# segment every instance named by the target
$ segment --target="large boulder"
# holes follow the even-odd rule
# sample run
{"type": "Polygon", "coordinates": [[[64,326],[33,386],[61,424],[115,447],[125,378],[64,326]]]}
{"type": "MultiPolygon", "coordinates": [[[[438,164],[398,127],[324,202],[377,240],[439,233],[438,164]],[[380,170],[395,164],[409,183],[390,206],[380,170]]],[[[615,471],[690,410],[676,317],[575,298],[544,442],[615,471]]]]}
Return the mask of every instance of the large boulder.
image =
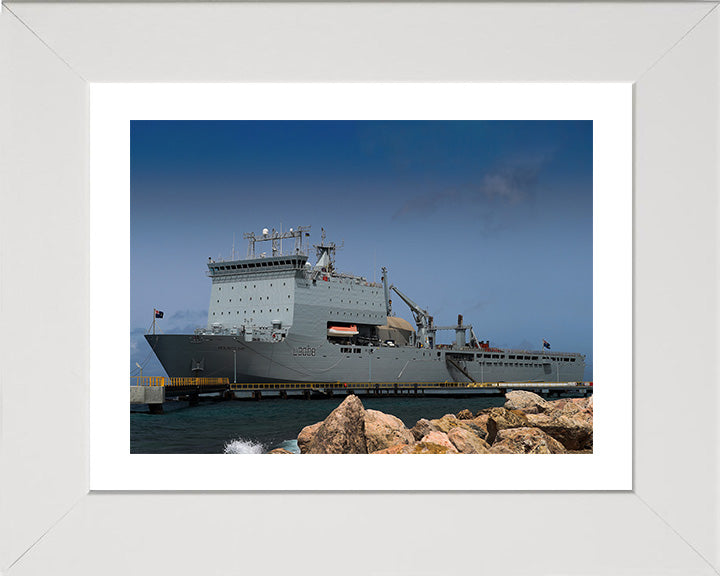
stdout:
{"type": "Polygon", "coordinates": [[[449,431],[447,435],[449,440],[455,447],[460,454],[482,454],[489,453],[490,448],[489,444],[482,439],[465,428],[457,427],[449,431]]]}
{"type": "Polygon", "coordinates": [[[323,421],[306,447],[306,453],[313,454],[360,454],[367,453],[367,448],[365,436],[365,409],[357,396],[350,395],[323,421]]]}
{"type": "Polygon", "coordinates": [[[467,424],[471,424],[475,429],[482,430],[484,434],[479,434],[482,438],[487,439],[487,424],[489,417],[489,413],[477,415],[472,421],[467,422],[467,424]]]}
{"type": "Polygon", "coordinates": [[[483,439],[487,437],[487,428],[477,425],[474,420],[464,420],[458,419],[454,414],[447,414],[442,417],[443,418],[431,420],[430,422],[432,429],[447,433],[456,428],[463,428],[483,439]]]}
{"type": "Polygon", "coordinates": [[[277,448],[268,452],[268,454],[292,454],[292,452],[282,448],[277,448]]]}
{"type": "Polygon", "coordinates": [[[566,449],[575,451],[592,449],[593,444],[593,428],[592,415],[588,418],[579,413],[572,413],[568,415],[563,410],[547,414],[528,415],[529,426],[540,429],[563,444],[566,449]]]}
{"type": "Polygon", "coordinates": [[[432,431],[437,430],[437,428],[427,419],[424,418],[419,420],[411,430],[410,430],[414,437],[415,441],[420,441],[421,439],[432,431]]]}
{"type": "Polygon", "coordinates": [[[474,418],[474,417],[471,411],[467,409],[464,409],[459,412],[456,416],[459,420],[470,420],[474,418]]]}
{"type": "Polygon", "coordinates": [[[302,454],[307,453],[309,446],[317,431],[324,422],[317,422],[317,423],[307,426],[302,429],[298,435],[297,440],[298,445],[299,449],[302,454]]]}
{"type": "Polygon", "coordinates": [[[567,453],[562,444],[541,430],[530,427],[521,427],[499,430],[489,453],[494,454],[556,454],[567,453]]]}
{"type": "Polygon", "coordinates": [[[408,430],[400,419],[392,415],[386,414],[379,411],[369,409],[365,411],[365,422],[364,427],[366,442],[367,452],[371,453],[388,448],[394,445],[401,444],[410,444],[415,442],[415,438],[410,430],[408,430]]]}
{"type": "Polygon", "coordinates": [[[528,391],[511,391],[506,393],[506,402],[504,406],[507,410],[519,410],[527,414],[531,413],[535,414],[544,412],[548,405],[548,402],[538,395],[528,391]]]}
{"type": "Polygon", "coordinates": [[[438,430],[445,433],[449,432],[451,429],[461,425],[463,423],[453,414],[445,414],[442,418],[438,419],[434,419],[429,422],[438,430]]]}
{"type": "Polygon", "coordinates": [[[488,435],[486,439],[491,446],[495,441],[496,436],[499,430],[531,426],[528,422],[528,417],[523,412],[517,411],[511,411],[504,408],[491,408],[488,414],[487,427],[488,435]]]}
{"type": "MultiPolygon", "coordinates": [[[[458,451],[451,441],[446,433],[438,431],[433,431],[421,439],[420,444],[435,445],[445,450],[443,453],[458,453],[458,451]]],[[[427,453],[425,452],[420,452],[416,451],[413,453],[427,453]]]]}

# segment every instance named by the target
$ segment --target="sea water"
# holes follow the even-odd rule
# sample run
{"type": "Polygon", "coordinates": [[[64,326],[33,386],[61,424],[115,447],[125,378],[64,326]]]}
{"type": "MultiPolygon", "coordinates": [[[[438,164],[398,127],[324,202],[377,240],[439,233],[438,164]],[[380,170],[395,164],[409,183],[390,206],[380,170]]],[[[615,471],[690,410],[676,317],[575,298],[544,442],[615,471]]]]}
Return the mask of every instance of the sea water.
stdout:
{"type": "MultiPolygon", "coordinates": [[[[131,411],[131,453],[182,453],[186,454],[217,453],[233,454],[264,453],[276,448],[284,448],[292,452],[298,452],[296,438],[303,427],[323,420],[344,400],[343,395],[330,398],[304,399],[264,398],[258,401],[242,400],[219,402],[202,402],[194,407],[182,401],[164,403],[164,414],[155,415],[135,406],[131,411]]],[[[365,408],[378,410],[399,417],[409,429],[421,418],[434,419],[449,413],[455,414],[464,409],[468,409],[475,413],[481,409],[504,405],[504,396],[492,397],[382,397],[378,398],[359,396],[365,408]]]]}

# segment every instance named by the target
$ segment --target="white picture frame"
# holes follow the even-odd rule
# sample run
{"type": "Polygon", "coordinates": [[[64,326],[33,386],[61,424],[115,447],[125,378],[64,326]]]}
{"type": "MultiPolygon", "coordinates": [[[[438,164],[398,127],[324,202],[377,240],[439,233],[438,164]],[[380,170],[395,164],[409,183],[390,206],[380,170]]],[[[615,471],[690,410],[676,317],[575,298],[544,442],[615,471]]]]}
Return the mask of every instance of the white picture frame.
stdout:
{"type": "Polygon", "coordinates": [[[244,573],[438,574],[473,565],[497,573],[715,574],[720,566],[719,527],[718,429],[714,417],[720,407],[715,365],[717,345],[717,261],[718,37],[720,22],[715,2],[645,4],[274,5],[270,4],[6,4],[0,17],[2,108],[2,302],[2,468],[0,570],[8,574],[74,573],[226,572],[242,561],[244,573]],[[618,493],[222,493],[88,493],[88,369],[89,325],[88,85],[93,82],[162,81],[630,81],[635,83],[635,273],[634,490],[618,493]],[[701,402],[677,394],[679,377],[701,395],[701,402]],[[251,543],[252,550],[238,558],[239,543],[251,543]],[[520,537],[524,554],[516,554],[520,537]]]}
{"type": "Polygon", "coordinates": [[[91,267],[90,440],[90,490],[612,490],[632,489],[632,313],[632,259],[625,247],[632,243],[632,88],[631,84],[449,84],[287,83],[202,84],[99,84],[91,87],[91,267]],[[278,120],[285,119],[331,121],[337,119],[442,120],[592,120],[593,194],[592,252],[587,254],[593,265],[593,377],[596,383],[593,453],[568,455],[562,458],[508,458],[502,455],[449,459],[439,468],[432,459],[411,459],[398,455],[380,459],[355,456],[275,459],[258,454],[232,459],[223,454],[130,454],[130,415],[126,405],[126,372],[113,367],[129,365],[127,338],[131,300],[127,283],[118,282],[118,277],[130,277],[130,214],[130,122],[144,120],[278,120]],[[119,327],[108,333],[107,326],[119,327]]]}

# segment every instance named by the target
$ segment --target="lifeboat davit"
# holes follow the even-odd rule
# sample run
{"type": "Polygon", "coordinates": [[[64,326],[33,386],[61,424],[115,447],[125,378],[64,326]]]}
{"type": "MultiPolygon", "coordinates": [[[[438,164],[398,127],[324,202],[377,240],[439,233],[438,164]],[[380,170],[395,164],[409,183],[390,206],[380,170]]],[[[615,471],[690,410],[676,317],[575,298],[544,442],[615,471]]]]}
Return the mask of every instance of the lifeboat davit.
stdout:
{"type": "Polygon", "coordinates": [[[359,332],[356,325],[352,325],[350,326],[330,326],[328,329],[328,335],[332,336],[349,337],[359,334],[359,332]]]}

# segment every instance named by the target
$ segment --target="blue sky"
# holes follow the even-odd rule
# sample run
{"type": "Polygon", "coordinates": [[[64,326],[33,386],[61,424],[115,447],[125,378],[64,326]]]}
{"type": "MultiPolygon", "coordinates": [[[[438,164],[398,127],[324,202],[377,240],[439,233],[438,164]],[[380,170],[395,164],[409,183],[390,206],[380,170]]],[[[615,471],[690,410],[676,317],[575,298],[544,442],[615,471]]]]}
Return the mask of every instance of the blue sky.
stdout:
{"type": "MultiPolygon", "coordinates": [[[[142,337],[151,323],[153,307],[164,311],[166,317],[157,324],[165,333],[185,332],[206,324],[210,287],[205,264],[208,257],[230,257],[234,233],[236,253],[245,254],[244,232],[312,225],[311,240],[317,243],[323,226],[329,239],[345,245],[337,254],[337,270],[379,279],[381,266],[389,267],[390,281],[433,315],[437,324],[453,324],[461,313],[479,337],[501,347],[538,348],[544,337],[556,351],[577,351],[587,355],[586,379],[592,379],[592,121],[376,121],[132,121],[131,130],[131,366],[142,362],[145,374],[164,374],[142,337]]],[[[394,312],[412,322],[411,313],[398,297],[394,299],[394,312]]]]}

